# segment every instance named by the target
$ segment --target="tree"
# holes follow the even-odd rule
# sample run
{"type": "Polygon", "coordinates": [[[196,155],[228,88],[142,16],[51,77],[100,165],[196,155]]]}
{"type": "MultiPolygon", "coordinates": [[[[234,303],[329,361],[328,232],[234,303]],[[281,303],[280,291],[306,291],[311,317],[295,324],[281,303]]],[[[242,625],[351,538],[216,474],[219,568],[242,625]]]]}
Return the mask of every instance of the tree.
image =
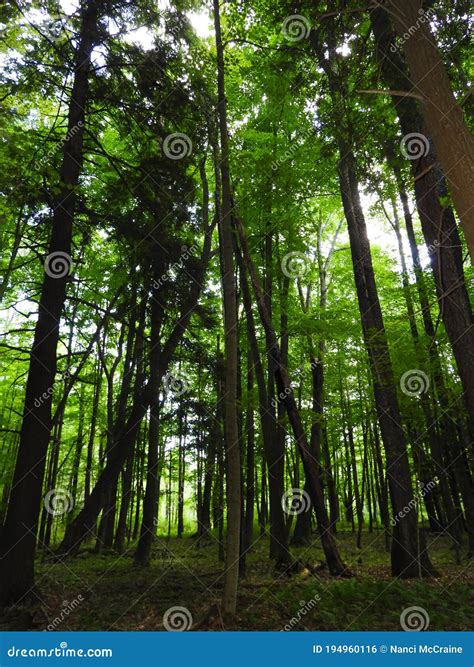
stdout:
{"type": "Polygon", "coordinates": [[[401,0],[392,13],[393,22],[401,39],[415,93],[422,95],[422,107],[427,129],[434,141],[439,159],[450,186],[456,209],[462,223],[472,261],[474,261],[474,139],[470,133],[464,118],[462,109],[455,97],[443,62],[430,29],[428,12],[424,12],[421,1],[401,0]]]}
{"type": "Polygon", "coordinates": [[[220,250],[222,258],[222,273],[224,317],[226,378],[224,400],[225,440],[227,468],[227,542],[224,585],[222,603],[224,615],[232,615],[236,612],[240,542],[241,502],[240,460],[237,414],[238,335],[236,290],[231,221],[232,199],[230,177],[226,99],[225,95],[224,58],[220,19],[219,0],[214,0],[214,20],[216,40],[218,93],[218,118],[221,150],[220,163],[222,190],[222,201],[220,209],[220,250]]]}
{"type": "Polygon", "coordinates": [[[7,514],[2,532],[1,549],[1,579],[0,598],[3,603],[20,599],[30,591],[34,583],[34,563],[36,535],[45,464],[51,429],[51,403],[56,371],[56,351],[58,342],[60,321],[66,297],[66,289],[72,267],[71,250],[73,225],[76,203],[76,192],[82,167],[85,114],[89,89],[89,71],[93,46],[97,38],[98,20],[101,5],[87,0],[82,5],[81,27],[75,61],[74,78],[69,105],[67,132],[63,147],[63,154],[58,193],[54,201],[53,216],[48,254],[45,260],[45,272],[29,368],[20,441],[7,514]]]}

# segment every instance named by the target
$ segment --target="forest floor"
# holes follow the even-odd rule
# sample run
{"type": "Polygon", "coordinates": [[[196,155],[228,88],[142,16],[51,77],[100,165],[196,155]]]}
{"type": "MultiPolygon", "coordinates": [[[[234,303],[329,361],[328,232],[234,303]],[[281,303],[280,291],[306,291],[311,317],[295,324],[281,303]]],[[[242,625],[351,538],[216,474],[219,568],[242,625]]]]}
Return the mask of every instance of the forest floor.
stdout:
{"type": "Polygon", "coordinates": [[[428,536],[431,559],[442,576],[428,580],[396,580],[390,576],[389,559],[381,533],[364,533],[361,551],[355,547],[355,533],[338,533],[337,538],[344,560],[355,575],[350,579],[331,578],[326,568],[315,569],[324,558],[317,535],[310,546],[291,548],[294,558],[310,565],[290,577],[277,573],[268,557],[268,537],[260,537],[247,558],[247,573],[239,584],[238,613],[233,625],[223,625],[216,609],[222,592],[222,563],[218,558],[216,541],[197,548],[195,538],[171,538],[167,545],[165,538],[157,538],[152,564],[147,568],[137,568],[133,562],[133,548],[120,556],[112,553],[97,554],[87,548],[75,558],[59,564],[39,563],[37,568],[38,602],[13,607],[0,620],[0,629],[20,630],[25,629],[89,630],[146,631],[164,630],[163,615],[171,607],[185,607],[193,617],[193,630],[281,630],[290,626],[294,631],[400,630],[400,613],[408,607],[422,607],[430,617],[429,630],[466,630],[474,628],[474,561],[464,560],[456,565],[448,539],[435,535],[428,536]]]}

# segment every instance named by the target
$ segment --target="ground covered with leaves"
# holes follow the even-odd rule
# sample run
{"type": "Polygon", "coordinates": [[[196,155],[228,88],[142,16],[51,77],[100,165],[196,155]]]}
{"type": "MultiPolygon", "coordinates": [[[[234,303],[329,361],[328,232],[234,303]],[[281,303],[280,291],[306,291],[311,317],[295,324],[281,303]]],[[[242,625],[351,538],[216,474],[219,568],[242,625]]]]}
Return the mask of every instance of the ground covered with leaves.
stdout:
{"type": "Polygon", "coordinates": [[[474,626],[474,564],[465,558],[457,565],[447,538],[429,535],[430,555],[441,576],[431,580],[398,580],[391,577],[383,537],[380,533],[365,534],[360,551],[355,546],[355,535],[347,532],[338,534],[337,538],[346,562],[355,576],[345,579],[332,578],[322,564],[323,554],[316,535],[311,545],[293,548],[292,553],[302,565],[290,576],[276,571],[268,557],[268,538],[262,535],[247,558],[246,575],[241,579],[237,616],[232,624],[223,622],[218,611],[223,582],[223,566],[218,557],[217,542],[198,545],[193,537],[156,540],[152,564],[147,568],[137,568],[133,562],[133,547],[121,556],[113,553],[98,554],[87,548],[75,558],[62,563],[40,562],[38,569],[36,603],[15,606],[2,616],[1,629],[61,630],[166,631],[163,618],[168,609],[179,607],[185,608],[193,630],[250,630],[261,631],[290,629],[296,631],[401,630],[400,616],[404,610],[415,606],[423,608],[429,618],[428,630],[468,630],[474,626]]]}

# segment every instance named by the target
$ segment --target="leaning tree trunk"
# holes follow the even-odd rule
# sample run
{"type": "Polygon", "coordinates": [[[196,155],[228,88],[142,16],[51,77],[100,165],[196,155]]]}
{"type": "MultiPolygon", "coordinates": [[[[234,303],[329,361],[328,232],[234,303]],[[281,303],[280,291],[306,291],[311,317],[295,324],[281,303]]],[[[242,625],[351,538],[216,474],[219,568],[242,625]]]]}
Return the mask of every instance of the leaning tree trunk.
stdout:
{"type": "MultiPolygon", "coordinates": [[[[430,254],[440,311],[453,351],[464,392],[463,397],[468,413],[471,441],[474,436],[474,321],[464,278],[460,238],[451,207],[442,206],[440,199],[446,194],[443,175],[438,166],[432,149],[418,159],[411,161],[417,207],[426,244],[430,254]]],[[[470,554],[474,551],[474,531],[473,527],[474,505],[474,495],[472,479],[460,459],[463,453],[463,445],[458,443],[449,414],[449,402],[437,350],[433,341],[429,351],[441,407],[443,428],[448,454],[455,462],[463,482],[461,486],[466,512],[470,554]]],[[[371,12],[372,25],[377,43],[377,55],[383,75],[391,90],[407,90],[410,84],[406,72],[405,64],[398,51],[392,48],[395,38],[386,10],[378,9],[371,12]]],[[[411,222],[406,193],[403,187],[399,168],[393,163],[400,190],[422,309],[424,327],[429,338],[433,339],[435,332],[429,309],[422,269],[411,222]]],[[[405,136],[412,132],[423,133],[425,127],[414,98],[391,96],[398,115],[402,131],[405,136]]],[[[394,157],[392,153],[389,157],[394,163],[394,157]]]]}
{"type": "Polygon", "coordinates": [[[314,506],[322,545],[325,555],[329,570],[334,575],[350,575],[341,558],[335,541],[331,533],[329,521],[323,495],[322,485],[319,467],[310,450],[286,367],[283,363],[277,337],[270,320],[259,278],[252,260],[243,226],[239,218],[235,216],[235,225],[238,232],[245,267],[250,276],[262,324],[265,330],[267,343],[272,358],[278,392],[278,398],[283,402],[302,460],[311,500],[314,506]]]}
{"type": "Polygon", "coordinates": [[[431,32],[429,19],[423,16],[423,0],[400,0],[390,4],[390,14],[398,34],[403,40],[403,48],[410,72],[410,78],[416,93],[422,95],[422,109],[427,129],[435,144],[440,163],[449,183],[456,210],[462,223],[472,262],[474,263],[474,140],[464,119],[462,109],[454,95],[449,78],[434,38],[431,32]],[[410,30],[408,38],[403,35],[410,30]]]}
{"type": "Polygon", "coordinates": [[[51,430],[52,391],[56,372],[56,352],[61,318],[66,297],[66,288],[71,267],[72,237],[76,198],[75,193],[82,168],[84,125],[89,86],[89,71],[93,46],[97,30],[97,3],[91,0],[83,4],[81,29],[75,61],[74,78],[68,112],[68,130],[64,144],[59,193],[55,203],[48,257],[45,262],[45,274],[39,304],[39,309],[29,367],[19,447],[6,519],[2,533],[0,571],[0,602],[11,602],[19,599],[30,591],[34,583],[34,563],[38,517],[40,510],[44,471],[51,430]]]}
{"type": "MultiPolygon", "coordinates": [[[[437,166],[435,153],[431,148],[426,154],[422,154],[419,160],[411,160],[416,201],[424,238],[430,254],[440,311],[454,355],[464,392],[464,399],[470,421],[471,437],[474,437],[474,321],[463,273],[461,249],[456,223],[451,208],[442,206],[440,199],[443,194],[443,175],[437,166]]],[[[386,11],[380,8],[371,11],[371,21],[377,43],[377,57],[385,80],[391,90],[407,90],[410,85],[404,61],[398,52],[391,50],[395,37],[386,11]]],[[[391,96],[398,116],[403,135],[424,132],[424,125],[415,99],[410,97],[391,96]]],[[[417,269],[421,270],[419,263],[417,269]]]]}

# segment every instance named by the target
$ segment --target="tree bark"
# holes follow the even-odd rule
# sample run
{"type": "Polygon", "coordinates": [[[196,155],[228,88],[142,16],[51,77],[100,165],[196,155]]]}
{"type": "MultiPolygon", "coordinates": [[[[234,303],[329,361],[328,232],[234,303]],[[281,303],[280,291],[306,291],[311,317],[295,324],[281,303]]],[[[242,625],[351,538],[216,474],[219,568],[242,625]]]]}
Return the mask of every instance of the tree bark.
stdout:
{"type": "Polygon", "coordinates": [[[423,0],[400,0],[390,5],[390,15],[398,34],[403,40],[403,47],[410,73],[411,81],[416,92],[422,95],[422,110],[429,135],[433,138],[440,163],[449,183],[455,207],[463,227],[472,262],[474,263],[474,139],[470,133],[464,118],[462,109],[455,97],[443,62],[430,28],[430,21],[423,16],[423,0]],[[413,28],[407,39],[403,35],[413,28]]]}
{"type": "MultiPolygon", "coordinates": [[[[149,361],[151,402],[150,409],[150,421],[148,435],[148,452],[146,486],[143,504],[143,512],[140,536],[134,558],[136,565],[149,566],[152,546],[155,535],[158,514],[159,480],[159,458],[158,454],[159,440],[159,425],[160,405],[159,401],[160,381],[160,349],[159,340],[161,325],[163,317],[163,311],[158,298],[151,298],[151,315],[150,338],[149,361]]],[[[159,271],[154,277],[159,279],[159,271]]]]}
{"type": "Polygon", "coordinates": [[[226,365],[225,372],[224,416],[227,471],[227,525],[226,554],[223,595],[222,599],[223,613],[229,616],[235,615],[236,610],[239,567],[241,510],[241,478],[237,408],[237,388],[238,360],[236,279],[235,275],[231,218],[232,200],[230,179],[227,113],[227,106],[225,94],[224,55],[221,32],[219,0],[214,0],[214,18],[217,58],[218,100],[218,114],[221,154],[222,197],[220,227],[220,234],[223,275],[224,303],[225,360],[226,365]]]}
{"type": "MultiPolygon", "coordinates": [[[[432,148],[427,154],[411,162],[417,207],[424,237],[430,256],[442,320],[452,347],[464,393],[464,400],[470,422],[471,440],[474,437],[474,321],[463,273],[461,247],[455,219],[450,208],[441,206],[440,197],[446,194],[443,188],[444,179],[432,148]]],[[[408,90],[410,86],[404,61],[396,50],[391,50],[395,37],[386,11],[378,7],[371,12],[371,21],[377,43],[377,55],[384,79],[391,90],[408,90]]],[[[404,135],[414,132],[424,133],[424,125],[415,100],[409,97],[391,96],[404,135]]],[[[417,273],[420,277],[421,267],[417,257],[417,273]]],[[[426,329],[426,309],[422,303],[426,329]]]]}
{"type": "Polygon", "coordinates": [[[54,277],[54,271],[45,272],[29,367],[19,448],[6,518],[2,533],[0,571],[0,603],[17,601],[30,592],[34,582],[34,562],[38,517],[40,509],[44,470],[51,430],[51,415],[52,393],[56,371],[56,354],[61,316],[65,302],[69,271],[76,197],[75,193],[82,168],[85,112],[88,96],[91,55],[97,30],[98,3],[89,0],[82,5],[82,22],[75,62],[74,76],[68,114],[68,130],[64,146],[60,177],[61,187],[55,203],[49,249],[50,267],[61,257],[65,268],[57,273],[63,277],[54,277]]]}

